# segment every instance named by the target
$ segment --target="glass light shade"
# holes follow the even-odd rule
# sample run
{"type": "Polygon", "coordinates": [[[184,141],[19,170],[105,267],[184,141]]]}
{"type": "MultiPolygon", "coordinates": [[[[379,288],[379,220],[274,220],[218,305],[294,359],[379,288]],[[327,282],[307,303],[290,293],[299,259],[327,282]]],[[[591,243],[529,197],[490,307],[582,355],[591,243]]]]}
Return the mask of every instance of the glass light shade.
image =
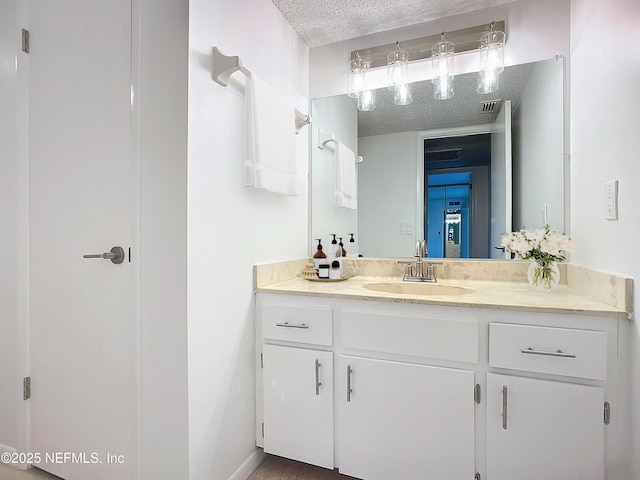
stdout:
{"type": "Polygon", "coordinates": [[[412,99],[411,92],[409,88],[408,84],[405,83],[397,86],[394,92],[394,104],[403,106],[411,104],[413,100],[412,99]]]}
{"type": "Polygon", "coordinates": [[[371,111],[375,109],[375,90],[370,90],[362,90],[359,95],[357,105],[358,110],[363,111],[371,111]]]}
{"type": "Polygon", "coordinates": [[[432,62],[435,75],[432,79],[434,86],[434,98],[443,100],[450,98],[454,95],[453,85],[454,75],[454,43],[443,40],[432,47],[432,62]]]}
{"type": "Polygon", "coordinates": [[[358,98],[361,92],[365,89],[366,81],[366,73],[369,67],[369,62],[364,61],[358,56],[357,58],[349,62],[349,69],[347,91],[348,96],[354,98],[358,98]]]}
{"type": "Polygon", "coordinates": [[[504,70],[504,52],[505,36],[504,32],[496,31],[492,30],[481,37],[480,44],[480,62],[477,86],[477,93],[486,94],[497,91],[499,87],[499,76],[504,70]]]}
{"type": "Polygon", "coordinates": [[[394,92],[399,85],[406,85],[408,76],[409,55],[406,51],[400,50],[399,44],[395,51],[387,55],[387,78],[388,76],[387,88],[394,92]]]}
{"type": "Polygon", "coordinates": [[[480,94],[489,94],[494,92],[499,89],[499,73],[497,73],[493,70],[488,70],[484,71],[480,71],[477,78],[477,87],[476,91],[480,94]]]}

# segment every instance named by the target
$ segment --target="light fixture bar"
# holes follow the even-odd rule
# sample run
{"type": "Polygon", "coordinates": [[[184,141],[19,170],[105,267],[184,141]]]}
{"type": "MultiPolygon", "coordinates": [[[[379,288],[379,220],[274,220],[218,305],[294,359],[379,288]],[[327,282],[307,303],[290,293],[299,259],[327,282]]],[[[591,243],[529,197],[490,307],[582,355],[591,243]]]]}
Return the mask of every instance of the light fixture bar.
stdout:
{"type": "MultiPolygon", "coordinates": [[[[463,29],[445,32],[447,40],[455,44],[455,50],[456,54],[479,49],[480,43],[480,38],[485,34],[491,31],[492,22],[480,25],[463,29]]],[[[427,59],[431,57],[431,50],[432,46],[441,41],[441,33],[433,35],[405,41],[401,41],[402,49],[408,53],[411,61],[427,59]]],[[[358,54],[369,63],[369,68],[374,68],[386,66],[388,53],[396,49],[396,43],[392,43],[365,49],[361,49],[351,52],[351,60],[355,60],[358,54]]],[[[495,22],[494,29],[505,32],[506,21],[503,20],[495,22]]]]}

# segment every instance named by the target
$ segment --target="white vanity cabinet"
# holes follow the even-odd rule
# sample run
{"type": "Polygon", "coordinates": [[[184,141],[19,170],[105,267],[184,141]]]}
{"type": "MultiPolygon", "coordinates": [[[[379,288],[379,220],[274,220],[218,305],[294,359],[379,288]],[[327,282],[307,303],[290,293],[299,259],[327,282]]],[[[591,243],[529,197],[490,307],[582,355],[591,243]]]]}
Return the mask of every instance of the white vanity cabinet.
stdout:
{"type": "Polygon", "coordinates": [[[257,444],[267,452],[329,468],[338,468],[341,473],[366,480],[417,479],[455,480],[480,478],[484,480],[537,480],[541,479],[626,480],[624,465],[625,446],[620,428],[622,403],[627,394],[624,344],[618,335],[625,318],[461,306],[363,300],[325,296],[258,293],[256,297],[257,360],[257,444]]]}
{"type": "Polygon", "coordinates": [[[333,353],[309,349],[270,345],[265,345],[263,350],[264,426],[264,451],[327,468],[333,468],[334,461],[333,406],[333,353]]]}
{"type": "Polygon", "coordinates": [[[257,389],[262,392],[263,414],[260,431],[265,452],[332,469],[334,465],[333,352],[312,347],[332,345],[332,310],[328,308],[318,308],[276,304],[267,304],[260,307],[260,330],[264,343],[260,347],[261,381],[257,389]]]}
{"type": "Polygon", "coordinates": [[[603,409],[604,396],[602,388],[556,381],[552,381],[489,373],[487,377],[487,480],[525,480],[560,479],[602,480],[604,476],[604,436],[603,409]]]}
{"type": "Polygon", "coordinates": [[[472,479],[474,474],[474,373],[469,371],[349,356],[340,356],[338,370],[344,378],[339,388],[342,392],[338,408],[339,468],[341,473],[368,480],[386,480],[393,479],[416,480],[427,478],[440,479],[472,479]]]}
{"type": "Polygon", "coordinates": [[[543,478],[578,478],[582,480],[601,480],[605,478],[604,457],[605,451],[604,388],[592,380],[604,381],[607,377],[607,335],[606,331],[547,327],[498,323],[490,323],[489,328],[489,366],[518,371],[519,375],[487,373],[487,479],[492,480],[537,480],[543,478]],[[520,376],[545,374],[545,379],[520,376]]]}
{"type": "Polygon", "coordinates": [[[336,375],[338,451],[340,473],[371,480],[438,478],[443,479],[473,478],[474,468],[475,374],[469,367],[478,363],[478,324],[472,315],[464,315],[465,311],[459,309],[455,312],[407,305],[371,304],[357,302],[343,305],[339,317],[339,337],[336,341],[341,353],[336,375]],[[443,361],[456,362],[457,368],[434,366],[443,361]]]}

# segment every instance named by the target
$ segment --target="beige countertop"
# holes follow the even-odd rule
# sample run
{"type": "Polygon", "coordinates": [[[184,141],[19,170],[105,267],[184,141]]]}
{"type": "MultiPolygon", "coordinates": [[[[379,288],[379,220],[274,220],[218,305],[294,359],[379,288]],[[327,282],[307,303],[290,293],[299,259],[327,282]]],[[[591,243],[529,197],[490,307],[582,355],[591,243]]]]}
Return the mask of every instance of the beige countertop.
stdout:
{"type": "MultiPolygon", "coordinates": [[[[583,281],[573,281],[573,276],[582,279],[588,275],[592,292],[602,292],[598,279],[615,288],[611,274],[583,274],[578,266],[576,271],[564,269],[564,274],[570,281],[563,280],[553,291],[538,291],[522,278],[519,264],[503,262],[514,272],[505,273],[504,266],[500,270],[500,277],[508,277],[508,281],[489,279],[492,275],[478,275],[481,279],[470,279],[468,275],[458,275],[464,278],[446,278],[448,271],[463,268],[458,265],[444,266],[437,284],[466,288],[469,292],[454,295],[440,294],[417,295],[370,290],[367,285],[383,283],[403,283],[401,274],[393,275],[371,275],[371,273],[390,273],[383,268],[371,268],[370,264],[355,263],[351,265],[345,265],[345,274],[353,276],[343,281],[310,281],[296,276],[304,264],[304,260],[255,267],[256,292],[392,302],[517,310],[550,313],[563,313],[631,318],[631,279],[619,278],[622,293],[610,292],[599,293],[601,298],[595,298],[585,286],[583,281]],[[598,275],[605,275],[601,280],[598,275]]],[[[484,271],[494,266],[483,263],[484,271]]],[[[469,262],[467,268],[473,269],[473,265],[469,262]]]]}

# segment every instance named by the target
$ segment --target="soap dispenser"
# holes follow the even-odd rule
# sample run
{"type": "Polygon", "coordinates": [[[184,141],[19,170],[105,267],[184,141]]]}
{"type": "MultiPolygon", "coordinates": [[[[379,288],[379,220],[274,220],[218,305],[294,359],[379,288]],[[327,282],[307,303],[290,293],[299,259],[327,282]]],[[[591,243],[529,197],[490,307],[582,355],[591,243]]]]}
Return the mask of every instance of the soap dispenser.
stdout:
{"type": "Polygon", "coordinates": [[[320,264],[326,264],[327,262],[326,255],[323,250],[323,247],[321,243],[321,239],[316,239],[318,242],[317,249],[313,257],[313,259],[314,265],[316,269],[319,269],[320,264]]]}
{"type": "Polygon", "coordinates": [[[356,258],[359,256],[358,247],[356,242],[354,238],[354,235],[355,234],[352,233],[348,234],[351,238],[349,240],[349,254],[348,256],[356,258]]]}
{"type": "Polygon", "coordinates": [[[331,246],[329,249],[328,254],[328,258],[330,262],[338,255],[336,254],[338,247],[338,243],[336,238],[336,234],[330,234],[333,238],[331,242],[331,246]]]}
{"type": "Polygon", "coordinates": [[[338,279],[342,278],[342,259],[345,253],[342,241],[342,238],[340,238],[340,242],[336,245],[337,247],[335,251],[335,257],[331,259],[331,263],[330,278],[333,279],[338,279]]]}
{"type": "Polygon", "coordinates": [[[339,237],[339,251],[340,255],[336,254],[336,256],[342,257],[346,257],[347,255],[347,253],[344,247],[343,241],[343,237],[339,237]]]}

